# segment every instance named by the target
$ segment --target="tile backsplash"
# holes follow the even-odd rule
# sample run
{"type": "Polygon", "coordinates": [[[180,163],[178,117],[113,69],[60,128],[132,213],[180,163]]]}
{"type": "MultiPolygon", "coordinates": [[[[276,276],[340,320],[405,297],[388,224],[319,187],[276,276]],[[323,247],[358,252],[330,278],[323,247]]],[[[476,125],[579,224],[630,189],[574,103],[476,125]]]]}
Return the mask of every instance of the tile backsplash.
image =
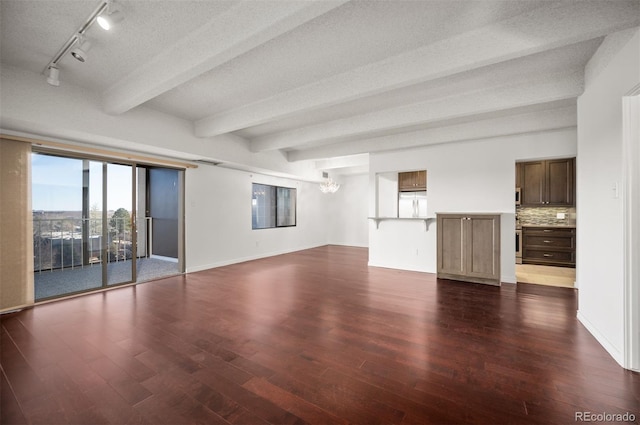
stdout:
{"type": "Polygon", "coordinates": [[[551,225],[555,226],[568,225],[575,225],[576,221],[576,207],[516,207],[516,216],[521,225],[551,225]],[[557,219],[557,213],[565,213],[565,219],[557,219]]]}

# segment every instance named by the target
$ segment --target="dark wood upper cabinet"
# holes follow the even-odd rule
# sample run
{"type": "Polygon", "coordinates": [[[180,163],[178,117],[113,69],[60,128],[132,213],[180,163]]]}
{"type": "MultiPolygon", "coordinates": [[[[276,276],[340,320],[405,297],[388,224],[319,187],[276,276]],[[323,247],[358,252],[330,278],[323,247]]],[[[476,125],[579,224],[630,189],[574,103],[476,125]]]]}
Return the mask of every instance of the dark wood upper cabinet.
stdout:
{"type": "Polygon", "coordinates": [[[422,191],[426,190],[427,174],[425,169],[420,171],[408,172],[404,172],[398,173],[398,185],[399,191],[422,191]]]}
{"type": "Polygon", "coordinates": [[[515,187],[517,188],[521,188],[522,186],[522,167],[523,163],[516,163],[516,172],[515,187]]]}
{"type": "Polygon", "coordinates": [[[551,160],[547,161],[547,205],[567,205],[571,206],[575,205],[575,159],[571,158],[567,159],[551,160]]]}
{"type": "Polygon", "coordinates": [[[522,205],[527,206],[575,206],[575,158],[560,159],[548,160],[519,163],[520,169],[522,205]]]}
{"type": "Polygon", "coordinates": [[[538,161],[534,162],[521,163],[522,169],[521,204],[528,206],[541,206],[546,203],[545,192],[545,161],[538,161]]]}

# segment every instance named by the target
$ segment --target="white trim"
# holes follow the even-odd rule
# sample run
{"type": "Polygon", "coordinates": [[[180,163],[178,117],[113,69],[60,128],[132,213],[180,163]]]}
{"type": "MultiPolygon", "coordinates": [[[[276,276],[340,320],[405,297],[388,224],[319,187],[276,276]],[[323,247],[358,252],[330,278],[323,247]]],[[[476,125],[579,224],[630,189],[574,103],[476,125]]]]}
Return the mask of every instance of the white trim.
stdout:
{"type": "Polygon", "coordinates": [[[287,254],[299,251],[326,246],[326,244],[322,245],[316,245],[286,250],[275,251],[266,253],[243,257],[230,259],[213,263],[190,267],[187,268],[186,273],[192,273],[216,268],[239,263],[260,259],[280,255],[287,254]]]}
{"type": "Polygon", "coordinates": [[[517,284],[517,277],[514,273],[514,275],[506,276],[502,275],[501,279],[501,283],[517,284]]]}
{"type": "Polygon", "coordinates": [[[640,220],[640,147],[637,143],[640,139],[640,94],[640,84],[630,92],[636,95],[623,97],[623,192],[624,264],[624,303],[623,310],[624,332],[624,358],[623,367],[640,372],[640,228],[637,224],[640,220]]]}
{"type": "Polygon", "coordinates": [[[623,362],[623,354],[607,339],[605,335],[600,332],[579,310],[577,316],[578,319],[598,342],[602,345],[605,350],[612,356],[614,360],[624,367],[623,362]]]}
{"type": "Polygon", "coordinates": [[[395,264],[388,264],[381,262],[375,262],[369,261],[367,265],[370,267],[386,268],[387,269],[399,270],[415,272],[427,273],[432,274],[436,274],[436,272],[422,267],[416,267],[409,265],[401,265],[399,266],[395,264]]]}

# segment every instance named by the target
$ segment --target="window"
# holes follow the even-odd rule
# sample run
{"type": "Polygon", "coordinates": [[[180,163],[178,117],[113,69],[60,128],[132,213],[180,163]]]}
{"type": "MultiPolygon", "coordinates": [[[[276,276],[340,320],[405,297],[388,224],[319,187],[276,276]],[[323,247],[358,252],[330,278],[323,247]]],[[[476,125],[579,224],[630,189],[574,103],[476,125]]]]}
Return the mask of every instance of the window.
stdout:
{"type": "Polygon", "coordinates": [[[290,226],[296,226],[296,189],[277,187],[277,227],[290,226]]]}
{"type": "Polygon", "coordinates": [[[252,229],[260,229],[280,227],[296,226],[296,189],[253,183],[252,188],[252,229]]]}

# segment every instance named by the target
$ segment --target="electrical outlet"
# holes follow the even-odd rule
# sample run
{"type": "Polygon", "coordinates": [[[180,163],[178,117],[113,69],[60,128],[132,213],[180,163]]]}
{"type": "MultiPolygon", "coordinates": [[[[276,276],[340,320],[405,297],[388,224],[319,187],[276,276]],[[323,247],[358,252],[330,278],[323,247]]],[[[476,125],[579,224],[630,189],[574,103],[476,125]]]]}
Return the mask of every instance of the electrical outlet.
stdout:
{"type": "Polygon", "coordinates": [[[564,219],[566,218],[566,214],[564,213],[559,213],[561,212],[557,213],[557,217],[555,218],[560,219],[564,219]]]}

